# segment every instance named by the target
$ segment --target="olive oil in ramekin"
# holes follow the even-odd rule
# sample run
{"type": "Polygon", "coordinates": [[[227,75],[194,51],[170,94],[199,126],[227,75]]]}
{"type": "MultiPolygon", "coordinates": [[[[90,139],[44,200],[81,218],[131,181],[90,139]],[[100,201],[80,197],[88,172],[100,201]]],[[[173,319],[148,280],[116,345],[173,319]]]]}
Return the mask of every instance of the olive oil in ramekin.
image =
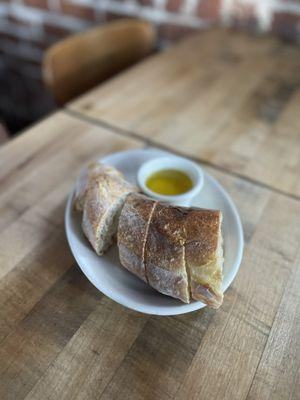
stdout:
{"type": "Polygon", "coordinates": [[[150,175],[146,181],[146,185],[149,189],[158,194],[171,196],[178,195],[185,193],[193,188],[193,182],[189,176],[185,173],[181,171],[173,169],[166,169],[157,171],[150,175]]]}

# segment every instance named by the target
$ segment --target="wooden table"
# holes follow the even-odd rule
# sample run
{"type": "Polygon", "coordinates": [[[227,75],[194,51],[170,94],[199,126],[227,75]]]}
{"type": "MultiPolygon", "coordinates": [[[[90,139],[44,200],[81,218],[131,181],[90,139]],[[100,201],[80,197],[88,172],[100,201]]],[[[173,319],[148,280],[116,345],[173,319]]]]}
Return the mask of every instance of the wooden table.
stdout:
{"type": "MultiPolygon", "coordinates": [[[[250,179],[246,173],[260,156],[262,142],[266,141],[266,163],[272,162],[282,131],[276,131],[273,142],[267,129],[263,141],[251,145],[252,129],[238,139],[240,152],[244,146],[252,151],[253,161],[248,160],[240,172],[235,163],[223,169],[220,156],[219,135],[215,135],[216,153],[204,167],[221,182],[238,206],[245,231],[245,249],[242,264],[237,277],[226,293],[224,303],[218,311],[207,309],[175,317],[158,317],[140,314],[126,309],[107,298],[94,288],[77,267],[66,242],[63,218],[66,199],[81,166],[93,158],[119,150],[145,146],[146,129],[136,130],[132,136],[124,133],[135,116],[124,113],[124,128],[113,129],[107,122],[90,120],[85,115],[66,110],[52,115],[0,149],[0,396],[0,400],[89,399],[171,399],[178,400],[195,399],[265,400],[299,399],[300,387],[300,246],[300,203],[296,186],[281,187],[280,181],[264,181],[269,177],[260,173],[250,179]]],[[[130,69],[126,74],[88,95],[72,105],[71,109],[90,100],[89,109],[96,110],[100,102],[115,104],[115,95],[110,90],[122,83],[124,110],[134,101],[128,96],[129,81],[136,84],[130,69]],[[105,99],[96,98],[105,91],[105,99]]],[[[149,63],[156,66],[166,78],[166,59],[188,51],[189,44],[202,41],[201,36],[137,67],[151,80],[158,72],[149,67],[149,63]]],[[[270,45],[268,40],[262,42],[246,38],[248,49],[240,45],[239,38],[232,37],[232,46],[244,54],[260,52],[261,58],[270,45]]],[[[177,141],[181,144],[177,151],[188,152],[183,139],[170,118],[169,136],[173,124],[177,140],[166,141],[166,135],[154,139],[172,150],[177,141]]],[[[289,151],[296,155],[299,136],[286,132],[287,142],[281,142],[283,155],[289,151]]],[[[150,90],[145,78],[142,104],[149,110],[155,103],[147,94],[150,90]]],[[[281,108],[280,114],[289,113],[297,98],[295,91],[281,108]]],[[[298,174],[294,167],[285,170],[285,178],[290,181],[298,174]]],[[[206,158],[200,135],[193,143],[201,151],[200,158],[206,158]]],[[[196,52],[194,58],[186,57],[187,71],[198,58],[196,52]]],[[[230,56],[221,55],[220,62],[229,68],[230,56]]],[[[282,157],[278,162],[286,166],[293,158],[282,157]]],[[[299,126],[299,118],[295,114],[293,124],[299,126]]],[[[140,125],[150,126],[151,117],[140,125]]],[[[182,105],[187,104],[192,110],[193,98],[182,105]]],[[[228,150],[229,143],[226,139],[222,146],[228,150]]],[[[269,99],[276,97],[270,88],[269,99]]],[[[161,121],[166,117],[162,109],[161,121]]],[[[191,82],[191,93],[196,96],[191,82]]],[[[206,55],[211,52],[207,44],[206,55]]],[[[189,135],[194,131],[190,126],[189,135]]],[[[288,54],[293,50],[287,47],[288,54]]]]}
{"type": "Polygon", "coordinates": [[[87,118],[131,134],[135,134],[152,142],[207,163],[215,165],[241,176],[300,198],[300,117],[300,48],[283,44],[272,38],[254,39],[246,35],[219,30],[199,34],[181,43],[182,44],[152,58],[94,90],[89,94],[70,104],[69,109],[87,118]]]}

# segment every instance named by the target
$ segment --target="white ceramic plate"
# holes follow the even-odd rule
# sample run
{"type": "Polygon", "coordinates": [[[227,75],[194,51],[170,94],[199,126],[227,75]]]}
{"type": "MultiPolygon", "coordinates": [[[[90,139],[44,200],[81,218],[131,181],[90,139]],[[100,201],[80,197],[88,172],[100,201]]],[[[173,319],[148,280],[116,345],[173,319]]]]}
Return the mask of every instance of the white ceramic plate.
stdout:
{"type": "MultiPolygon", "coordinates": [[[[94,286],[107,296],[126,307],[143,313],[159,315],[173,315],[186,313],[205,307],[202,302],[193,302],[189,304],[185,304],[177,300],[159,293],[130,273],[120,265],[116,244],[111,248],[108,253],[101,257],[97,256],[82,233],[80,214],[73,210],[72,204],[73,200],[73,192],[68,199],[65,215],[65,224],[67,237],[70,247],[77,262],[83,272],[94,286]]],[[[224,276],[223,287],[224,292],[231,283],[236,275],[241,262],[243,247],[243,235],[241,221],[233,201],[218,182],[208,174],[204,172],[204,185],[201,191],[193,200],[191,205],[205,208],[220,209],[223,214],[223,224],[222,229],[224,241],[224,253],[225,259],[223,271],[224,276]]],[[[128,180],[136,183],[136,173],[142,163],[156,157],[170,154],[156,149],[142,149],[125,151],[111,154],[100,160],[104,163],[113,166],[123,172],[128,180]]]]}

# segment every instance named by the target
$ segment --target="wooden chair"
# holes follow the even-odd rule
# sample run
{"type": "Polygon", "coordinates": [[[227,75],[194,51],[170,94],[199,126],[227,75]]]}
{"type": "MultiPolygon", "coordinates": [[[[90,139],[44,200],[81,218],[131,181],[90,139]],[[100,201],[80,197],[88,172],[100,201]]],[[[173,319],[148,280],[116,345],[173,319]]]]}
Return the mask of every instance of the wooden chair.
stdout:
{"type": "Polygon", "coordinates": [[[151,24],[144,21],[129,19],[121,19],[70,37],[65,39],[54,45],[46,51],[43,63],[43,76],[45,84],[49,87],[53,94],[57,103],[62,105],[96,85],[143,58],[153,50],[155,44],[156,38],[155,30],[151,24]]]}

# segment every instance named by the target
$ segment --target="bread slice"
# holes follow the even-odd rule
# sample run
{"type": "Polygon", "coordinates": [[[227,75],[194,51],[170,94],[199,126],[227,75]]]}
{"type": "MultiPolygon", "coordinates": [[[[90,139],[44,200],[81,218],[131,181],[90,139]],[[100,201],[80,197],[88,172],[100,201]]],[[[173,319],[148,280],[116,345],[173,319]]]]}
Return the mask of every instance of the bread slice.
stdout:
{"type": "Polygon", "coordinates": [[[109,176],[113,176],[121,178],[123,177],[122,173],[115,168],[111,166],[105,165],[99,162],[93,162],[86,167],[81,170],[75,186],[74,205],[75,209],[79,211],[83,211],[84,203],[87,190],[90,181],[102,175],[109,176]]]}
{"type": "Polygon", "coordinates": [[[105,172],[89,178],[87,186],[85,190],[84,199],[82,223],[82,228],[85,235],[98,255],[102,255],[110,246],[117,231],[118,221],[121,210],[128,194],[138,191],[137,187],[126,181],[120,173],[111,173],[111,171],[105,172]]]}
{"type": "Polygon", "coordinates": [[[146,272],[149,284],[161,293],[177,298],[188,304],[190,300],[188,279],[185,262],[185,211],[178,207],[174,207],[163,203],[158,203],[154,209],[148,231],[145,249],[145,258],[146,272]]]}
{"type": "Polygon", "coordinates": [[[192,298],[203,302],[213,308],[217,308],[221,305],[223,300],[222,285],[222,268],[223,262],[222,239],[221,231],[222,215],[221,211],[191,208],[186,215],[185,227],[186,231],[185,254],[187,272],[189,277],[191,294],[192,298]]]}
{"type": "Polygon", "coordinates": [[[147,283],[147,279],[144,260],[144,254],[146,239],[151,218],[156,202],[143,195],[135,193],[132,193],[127,196],[125,203],[120,216],[118,228],[118,243],[120,263],[131,272],[147,283]]]}

